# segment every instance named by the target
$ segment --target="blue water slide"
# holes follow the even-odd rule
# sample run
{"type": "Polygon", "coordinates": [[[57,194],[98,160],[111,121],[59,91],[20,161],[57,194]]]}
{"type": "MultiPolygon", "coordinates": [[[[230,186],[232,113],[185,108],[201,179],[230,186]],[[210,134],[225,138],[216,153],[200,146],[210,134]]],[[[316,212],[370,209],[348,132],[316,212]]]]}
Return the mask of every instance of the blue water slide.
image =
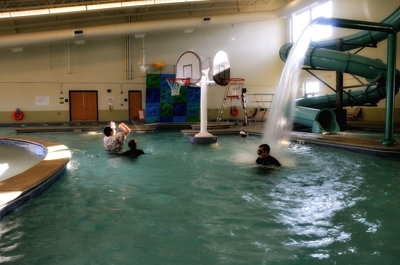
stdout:
{"type": "MultiPolygon", "coordinates": [[[[329,70],[343,72],[363,77],[372,84],[361,90],[349,91],[343,94],[343,106],[355,106],[376,105],[378,102],[386,97],[386,79],[388,68],[380,59],[373,59],[347,52],[346,51],[370,45],[375,45],[387,38],[387,33],[376,31],[362,31],[342,38],[344,52],[336,51],[336,39],[311,43],[309,48],[305,55],[304,64],[318,70],[329,70]]],[[[336,94],[330,94],[314,97],[304,97],[296,100],[296,110],[294,119],[294,123],[312,128],[312,132],[318,133],[329,132],[338,132],[340,129],[336,122],[336,118],[334,113],[327,110],[336,107],[336,94]]],[[[400,31],[400,7],[380,23],[392,25],[398,33],[400,31]]],[[[280,58],[284,61],[286,61],[294,43],[287,43],[282,46],[280,50],[280,58]]],[[[400,80],[400,72],[396,69],[395,78],[395,93],[399,92],[400,80]]]]}

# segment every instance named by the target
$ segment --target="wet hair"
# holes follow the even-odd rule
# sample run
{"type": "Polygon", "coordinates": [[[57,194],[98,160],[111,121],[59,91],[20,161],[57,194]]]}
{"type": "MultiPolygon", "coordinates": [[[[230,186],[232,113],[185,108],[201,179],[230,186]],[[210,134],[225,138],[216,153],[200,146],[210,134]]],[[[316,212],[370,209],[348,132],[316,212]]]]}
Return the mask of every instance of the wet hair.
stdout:
{"type": "Polygon", "coordinates": [[[262,145],[258,146],[264,150],[265,153],[265,151],[269,153],[270,153],[270,146],[267,144],[260,144],[262,145]]]}
{"type": "Polygon", "coordinates": [[[103,131],[106,136],[110,136],[112,131],[113,131],[111,127],[107,126],[108,127],[105,127],[103,131]]]}
{"type": "Polygon", "coordinates": [[[129,148],[132,149],[136,149],[137,145],[135,140],[130,140],[128,143],[129,148]]]}

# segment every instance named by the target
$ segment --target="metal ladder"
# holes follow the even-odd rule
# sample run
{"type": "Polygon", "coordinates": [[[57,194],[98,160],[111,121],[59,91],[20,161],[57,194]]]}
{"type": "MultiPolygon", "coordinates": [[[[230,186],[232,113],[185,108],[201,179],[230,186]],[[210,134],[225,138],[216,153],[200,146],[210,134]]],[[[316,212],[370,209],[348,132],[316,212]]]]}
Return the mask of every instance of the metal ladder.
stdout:
{"type": "Polygon", "coordinates": [[[227,80],[227,84],[225,90],[223,100],[221,104],[220,110],[218,115],[217,122],[221,122],[225,107],[227,98],[231,98],[229,99],[235,98],[239,100],[241,100],[244,113],[244,125],[247,125],[247,117],[246,102],[246,98],[244,94],[245,92],[246,94],[246,90],[247,89],[243,88],[244,83],[244,79],[240,78],[231,78],[227,80]],[[234,89],[240,92],[240,96],[236,94],[237,92],[235,91],[235,94],[231,95],[229,95],[230,91],[234,86],[236,88],[234,89]]]}

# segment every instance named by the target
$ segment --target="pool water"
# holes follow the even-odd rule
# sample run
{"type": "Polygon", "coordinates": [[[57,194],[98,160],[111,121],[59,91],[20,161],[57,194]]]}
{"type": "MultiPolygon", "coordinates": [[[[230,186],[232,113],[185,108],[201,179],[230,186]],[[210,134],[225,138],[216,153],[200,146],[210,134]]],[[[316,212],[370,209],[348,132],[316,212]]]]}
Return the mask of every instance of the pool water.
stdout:
{"type": "Polygon", "coordinates": [[[28,202],[16,211],[0,219],[0,263],[13,264],[244,264],[397,264],[399,260],[400,177],[397,173],[400,169],[399,160],[383,158],[319,146],[293,144],[271,152],[285,166],[278,170],[266,170],[255,164],[257,147],[261,142],[261,137],[253,136],[241,138],[237,135],[218,135],[218,145],[195,145],[178,131],[161,132],[129,135],[128,140],[137,138],[139,147],[147,153],[134,160],[124,157],[108,156],[102,149],[102,133],[46,133],[34,134],[30,136],[63,143],[71,149],[72,157],[66,173],[44,193],[28,202]]]}

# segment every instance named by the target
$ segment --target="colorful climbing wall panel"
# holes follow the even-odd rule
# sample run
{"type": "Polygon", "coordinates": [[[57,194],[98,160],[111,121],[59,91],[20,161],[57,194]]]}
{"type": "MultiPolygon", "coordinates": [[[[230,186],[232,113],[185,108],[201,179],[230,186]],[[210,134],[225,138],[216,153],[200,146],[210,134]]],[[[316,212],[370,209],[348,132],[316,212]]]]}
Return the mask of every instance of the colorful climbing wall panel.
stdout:
{"type": "Polygon", "coordinates": [[[190,86],[181,86],[179,95],[175,96],[171,96],[171,90],[166,80],[166,79],[175,77],[174,75],[166,74],[146,74],[146,115],[145,119],[146,123],[167,122],[200,122],[200,87],[190,86]]]}

